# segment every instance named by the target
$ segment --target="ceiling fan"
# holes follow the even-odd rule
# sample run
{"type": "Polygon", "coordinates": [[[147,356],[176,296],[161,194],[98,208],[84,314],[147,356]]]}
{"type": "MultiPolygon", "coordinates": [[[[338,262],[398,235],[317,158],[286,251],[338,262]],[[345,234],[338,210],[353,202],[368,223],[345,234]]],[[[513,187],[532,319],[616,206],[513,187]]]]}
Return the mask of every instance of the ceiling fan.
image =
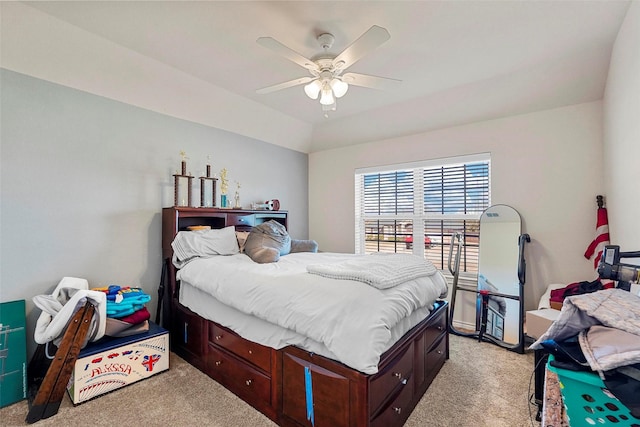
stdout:
{"type": "Polygon", "coordinates": [[[345,70],[368,53],[390,39],[388,31],[384,28],[374,25],[337,56],[331,55],[328,51],[332,46],[335,39],[333,35],[329,33],[320,34],[317,39],[324,52],[311,58],[307,58],[294,51],[271,37],[259,37],[256,42],[308,70],[311,76],[302,77],[260,89],[255,92],[259,94],[266,94],[283,89],[304,84],[304,90],[308,97],[315,100],[319,97],[325,117],[329,117],[327,112],[336,110],[336,99],[342,97],[347,92],[349,85],[378,89],[389,89],[397,86],[402,81],[394,79],[350,72],[342,74],[345,70]]]}

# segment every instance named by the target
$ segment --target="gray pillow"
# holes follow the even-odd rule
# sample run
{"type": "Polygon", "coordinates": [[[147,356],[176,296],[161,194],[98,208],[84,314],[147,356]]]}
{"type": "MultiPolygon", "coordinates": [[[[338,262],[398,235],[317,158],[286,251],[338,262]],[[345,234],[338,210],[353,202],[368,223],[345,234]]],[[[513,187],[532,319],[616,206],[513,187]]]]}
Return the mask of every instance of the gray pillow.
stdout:
{"type": "Polygon", "coordinates": [[[291,239],[285,227],[274,219],[252,228],[245,243],[244,252],[254,261],[258,263],[266,263],[277,262],[282,255],[288,254],[291,250],[291,239]]]}
{"type": "Polygon", "coordinates": [[[303,252],[311,252],[316,253],[318,250],[318,243],[314,240],[308,240],[292,239],[291,244],[291,248],[290,253],[303,252]]]}

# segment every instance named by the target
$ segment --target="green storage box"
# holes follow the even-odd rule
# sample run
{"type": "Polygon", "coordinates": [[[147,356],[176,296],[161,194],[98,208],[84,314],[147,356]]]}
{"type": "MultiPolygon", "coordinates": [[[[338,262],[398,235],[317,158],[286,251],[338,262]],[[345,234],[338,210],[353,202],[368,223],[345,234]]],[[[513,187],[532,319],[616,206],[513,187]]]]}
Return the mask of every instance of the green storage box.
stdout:
{"type": "Polygon", "coordinates": [[[26,374],[27,370],[26,359],[26,333],[25,300],[0,303],[0,407],[4,407],[26,398],[27,384],[26,374]]]}

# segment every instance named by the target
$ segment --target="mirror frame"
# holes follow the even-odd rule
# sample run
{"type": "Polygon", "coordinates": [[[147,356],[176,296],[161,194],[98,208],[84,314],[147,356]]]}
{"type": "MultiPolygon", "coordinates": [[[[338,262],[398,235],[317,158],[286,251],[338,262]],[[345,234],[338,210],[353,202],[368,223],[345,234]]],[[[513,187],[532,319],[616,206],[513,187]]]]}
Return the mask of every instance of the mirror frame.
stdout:
{"type": "MultiPolygon", "coordinates": [[[[480,218],[484,217],[486,213],[491,213],[491,209],[502,206],[511,209],[517,216],[519,224],[518,236],[517,272],[517,295],[507,294],[491,290],[479,289],[478,284],[476,287],[460,286],[458,284],[460,257],[463,239],[460,233],[454,233],[451,238],[449,254],[449,269],[453,276],[453,285],[450,304],[450,320],[449,324],[450,332],[457,335],[476,338],[480,341],[486,341],[519,353],[524,353],[524,287],[526,275],[526,263],[524,257],[524,245],[530,241],[530,235],[522,233],[521,217],[513,207],[506,205],[492,205],[484,211],[480,218]],[[486,333],[487,321],[489,314],[489,301],[492,297],[515,300],[519,302],[517,335],[518,339],[516,343],[506,342],[486,333]],[[457,290],[472,292],[477,294],[476,315],[480,317],[476,325],[476,331],[470,333],[457,330],[453,324],[453,320],[457,290]],[[453,265],[451,259],[455,259],[453,265]]],[[[479,253],[478,273],[481,274],[480,255],[479,253]]],[[[480,231],[480,246],[482,246],[482,225],[480,231]]]]}

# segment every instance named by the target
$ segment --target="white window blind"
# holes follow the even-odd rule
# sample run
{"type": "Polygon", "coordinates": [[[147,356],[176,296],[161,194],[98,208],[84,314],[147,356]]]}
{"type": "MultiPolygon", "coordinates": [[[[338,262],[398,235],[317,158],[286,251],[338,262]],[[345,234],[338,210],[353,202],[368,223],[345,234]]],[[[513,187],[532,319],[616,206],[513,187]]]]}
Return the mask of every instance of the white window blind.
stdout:
{"type": "Polygon", "coordinates": [[[479,218],[483,211],[490,206],[490,154],[476,155],[376,168],[360,169],[355,172],[356,198],[356,253],[385,252],[412,253],[429,258],[440,270],[445,270],[447,266],[450,239],[453,232],[460,232],[463,237],[463,252],[461,256],[460,272],[477,273],[479,218]]]}

